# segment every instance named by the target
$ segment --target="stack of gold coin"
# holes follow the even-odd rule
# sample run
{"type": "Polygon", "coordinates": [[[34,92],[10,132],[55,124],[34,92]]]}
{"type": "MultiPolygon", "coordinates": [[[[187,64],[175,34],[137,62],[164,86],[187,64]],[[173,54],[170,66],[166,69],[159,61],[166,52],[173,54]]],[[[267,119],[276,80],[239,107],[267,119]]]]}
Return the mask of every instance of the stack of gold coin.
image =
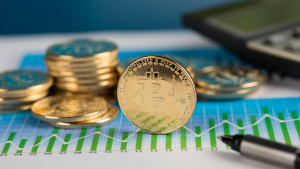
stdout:
{"type": "Polygon", "coordinates": [[[92,127],[101,126],[110,123],[118,117],[119,111],[117,107],[109,103],[104,99],[100,97],[80,96],[69,96],[58,95],[47,97],[34,103],[32,107],[32,115],[39,120],[43,121],[50,126],[69,129],[92,128],[92,127]]]}
{"type": "Polygon", "coordinates": [[[17,71],[9,71],[0,73],[0,110],[2,113],[6,111],[25,110],[30,109],[32,103],[38,100],[43,98],[48,95],[48,89],[53,85],[53,78],[48,75],[42,72],[25,70],[21,70],[17,71]]]}
{"type": "Polygon", "coordinates": [[[265,77],[262,72],[256,69],[243,67],[226,67],[210,66],[201,69],[197,71],[195,75],[195,79],[196,87],[198,95],[204,98],[217,100],[221,100],[240,99],[247,96],[252,93],[256,91],[262,83],[264,81],[265,77]]]}
{"type": "MultiPolygon", "coordinates": [[[[163,55],[170,58],[176,61],[180,64],[189,72],[192,77],[194,76],[194,71],[193,73],[192,65],[189,60],[183,57],[175,55],[167,54],[165,55],[163,55]]],[[[120,75],[121,75],[124,69],[131,63],[135,60],[141,57],[132,57],[120,62],[118,65],[117,70],[119,74],[120,75]]]]}
{"type": "Polygon", "coordinates": [[[80,40],[70,41],[53,45],[48,49],[45,57],[45,61],[47,65],[50,76],[51,75],[56,79],[54,84],[56,91],[60,92],[60,94],[64,94],[68,95],[76,93],[81,93],[79,94],[88,93],[98,95],[102,95],[111,93],[112,88],[116,86],[118,81],[118,75],[116,69],[117,64],[118,66],[118,55],[117,57],[118,50],[116,45],[110,42],[99,40],[91,40],[86,39],[80,40]]]}
{"type": "Polygon", "coordinates": [[[119,105],[127,119],[137,127],[149,133],[164,134],[177,130],[186,124],[193,114],[196,104],[197,97],[194,83],[188,71],[180,64],[174,60],[164,56],[156,55],[149,55],[135,60],[126,67],[121,74],[117,89],[117,93],[119,105]]]}

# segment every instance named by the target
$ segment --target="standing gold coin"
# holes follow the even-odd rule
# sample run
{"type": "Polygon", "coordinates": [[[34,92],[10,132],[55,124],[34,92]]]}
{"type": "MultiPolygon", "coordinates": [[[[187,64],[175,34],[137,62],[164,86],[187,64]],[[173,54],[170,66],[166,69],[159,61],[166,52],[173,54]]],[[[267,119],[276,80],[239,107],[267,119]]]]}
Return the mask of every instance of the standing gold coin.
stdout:
{"type": "Polygon", "coordinates": [[[197,97],[194,83],[191,77],[184,67],[177,62],[167,57],[156,55],[150,55],[138,59],[129,64],[124,70],[119,80],[117,91],[118,99],[121,109],[130,122],[139,128],[150,133],[162,134],[172,132],[179,129],[187,123],[193,114],[196,104],[197,97]]]}
{"type": "Polygon", "coordinates": [[[64,122],[83,121],[101,116],[107,111],[107,103],[105,99],[98,97],[94,97],[74,96],[70,97],[66,96],[60,96],[51,96],[43,99],[36,102],[32,105],[32,113],[34,117],[40,120],[50,122],[64,122]]]}

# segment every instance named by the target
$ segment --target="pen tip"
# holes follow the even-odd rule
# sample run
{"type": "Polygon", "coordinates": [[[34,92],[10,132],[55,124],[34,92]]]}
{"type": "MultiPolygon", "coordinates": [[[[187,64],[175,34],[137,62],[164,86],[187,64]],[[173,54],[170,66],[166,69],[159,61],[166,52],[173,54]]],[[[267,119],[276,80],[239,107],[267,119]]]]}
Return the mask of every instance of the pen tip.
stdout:
{"type": "Polygon", "coordinates": [[[220,140],[222,140],[222,136],[218,136],[216,137],[220,140]]]}

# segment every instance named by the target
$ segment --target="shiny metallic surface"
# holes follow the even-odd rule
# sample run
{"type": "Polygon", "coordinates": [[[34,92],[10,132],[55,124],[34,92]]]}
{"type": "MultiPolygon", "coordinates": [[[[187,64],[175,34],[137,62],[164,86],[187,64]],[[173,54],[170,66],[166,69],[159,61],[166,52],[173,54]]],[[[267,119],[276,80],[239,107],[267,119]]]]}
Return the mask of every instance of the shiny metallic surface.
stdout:
{"type": "Polygon", "coordinates": [[[273,165],[280,166],[280,167],[293,169],[295,168],[296,152],[297,148],[288,146],[274,142],[270,142],[269,140],[263,140],[260,138],[254,136],[248,135],[246,135],[243,140],[241,144],[240,149],[241,154],[245,156],[246,157],[256,160],[269,163],[273,165]]]}
{"type": "Polygon", "coordinates": [[[190,75],[184,67],[177,62],[167,57],[156,55],[150,55],[138,59],[128,65],[124,70],[120,78],[118,85],[117,92],[119,104],[124,114],[128,119],[132,123],[139,128],[149,133],[164,134],[177,130],[187,123],[194,111],[196,104],[197,97],[194,83],[190,75]]]}

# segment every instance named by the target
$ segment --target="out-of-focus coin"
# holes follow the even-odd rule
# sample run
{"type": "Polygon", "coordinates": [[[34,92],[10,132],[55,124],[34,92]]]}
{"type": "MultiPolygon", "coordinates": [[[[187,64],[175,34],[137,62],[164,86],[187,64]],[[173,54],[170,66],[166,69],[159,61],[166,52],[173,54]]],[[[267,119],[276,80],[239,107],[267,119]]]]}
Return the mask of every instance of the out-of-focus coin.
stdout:
{"type": "Polygon", "coordinates": [[[3,98],[8,98],[25,97],[32,94],[47,90],[47,89],[51,87],[53,83],[53,79],[49,76],[46,74],[42,72],[25,70],[19,70],[17,71],[11,71],[0,73],[0,97],[3,98]]]}
{"type": "Polygon", "coordinates": [[[45,59],[46,64],[52,66],[56,66],[64,68],[75,68],[88,67],[98,65],[104,64],[108,62],[112,62],[118,60],[118,57],[116,56],[111,56],[106,59],[99,59],[88,62],[72,62],[58,61],[54,61],[49,59],[45,59]]]}
{"type": "Polygon", "coordinates": [[[112,89],[110,88],[106,88],[108,89],[94,90],[87,92],[77,92],[63,91],[57,90],[55,91],[55,95],[59,95],[72,96],[78,96],[76,95],[83,96],[93,96],[106,95],[111,93],[112,91],[112,89]]]}
{"type": "Polygon", "coordinates": [[[106,41],[101,40],[85,39],[80,39],[82,40],[77,40],[65,42],[51,46],[47,51],[46,54],[46,58],[52,60],[57,60],[73,62],[86,62],[101,58],[106,58],[110,56],[114,56],[116,55],[118,50],[116,45],[113,43],[106,41]]]}
{"type": "Polygon", "coordinates": [[[80,85],[81,84],[88,84],[97,83],[104,80],[112,79],[116,79],[118,75],[117,74],[116,72],[112,73],[109,73],[98,76],[91,78],[82,78],[68,77],[56,78],[56,81],[59,83],[75,83],[80,85]]]}
{"type": "Polygon", "coordinates": [[[65,122],[84,121],[98,117],[104,114],[107,110],[107,103],[105,99],[97,97],[71,96],[73,97],[64,96],[60,95],[61,96],[51,96],[43,99],[36,102],[32,105],[32,115],[36,118],[43,121],[52,122],[65,122]]]}
{"type": "Polygon", "coordinates": [[[7,104],[13,105],[16,104],[20,104],[24,103],[33,102],[43,98],[48,95],[48,90],[44,91],[30,95],[26,97],[16,98],[0,98],[0,106],[4,104],[4,105],[7,104]]]}
{"type": "Polygon", "coordinates": [[[4,106],[6,107],[0,106],[0,115],[6,114],[10,114],[18,112],[22,110],[29,110],[31,108],[32,104],[33,103],[28,103],[28,104],[13,106],[4,106]]]}
{"type": "Polygon", "coordinates": [[[138,59],[128,65],[123,72],[118,83],[117,92],[119,104],[123,112],[129,121],[139,128],[147,132],[161,134],[172,132],[180,128],[186,124],[193,114],[196,104],[197,97],[196,96],[196,91],[193,80],[184,67],[174,60],[167,57],[156,55],[150,55],[138,59]]]}
{"type": "Polygon", "coordinates": [[[202,69],[197,72],[196,73],[195,78],[196,84],[197,86],[212,90],[227,91],[232,91],[244,89],[254,88],[261,84],[264,80],[264,75],[258,70],[250,68],[242,67],[238,67],[226,68],[214,66],[210,66],[202,69]]]}
{"type": "Polygon", "coordinates": [[[217,100],[227,100],[240,99],[245,97],[256,91],[259,88],[257,87],[255,88],[245,89],[234,91],[219,91],[206,89],[197,87],[196,90],[198,95],[208,99],[217,100]]]}
{"type": "Polygon", "coordinates": [[[71,67],[73,66],[67,67],[59,67],[55,65],[51,65],[47,64],[49,70],[52,71],[52,70],[55,71],[74,71],[74,72],[78,69],[80,69],[80,71],[92,71],[105,68],[109,68],[116,67],[118,64],[118,60],[113,60],[115,61],[103,63],[92,66],[84,67],[79,67],[81,68],[75,67],[71,67]]]}
{"type": "Polygon", "coordinates": [[[81,85],[74,83],[58,83],[60,82],[55,83],[55,87],[62,90],[82,92],[86,92],[108,88],[112,87],[116,85],[118,81],[117,77],[116,79],[114,79],[104,80],[97,83],[81,85]]]}
{"type": "Polygon", "coordinates": [[[50,69],[49,74],[55,77],[67,77],[84,78],[92,78],[96,76],[98,76],[104,74],[111,73],[115,72],[115,68],[107,67],[109,68],[96,69],[98,70],[92,71],[83,71],[80,69],[72,71],[61,71],[51,70],[50,69]]]}
{"type": "Polygon", "coordinates": [[[115,120],[118,116],[119,111],[117,107],[113,105],[109,104],[108,103],[108,108],[107,112],[103,115],[99,117],[85,121],[77,122],[64,122],[52,123],[46,122],[46,124],[47,124],[54,127],[69,129],[73,129],[90,128],[106,125],[106,124],[110,123],[115,120]]]}

